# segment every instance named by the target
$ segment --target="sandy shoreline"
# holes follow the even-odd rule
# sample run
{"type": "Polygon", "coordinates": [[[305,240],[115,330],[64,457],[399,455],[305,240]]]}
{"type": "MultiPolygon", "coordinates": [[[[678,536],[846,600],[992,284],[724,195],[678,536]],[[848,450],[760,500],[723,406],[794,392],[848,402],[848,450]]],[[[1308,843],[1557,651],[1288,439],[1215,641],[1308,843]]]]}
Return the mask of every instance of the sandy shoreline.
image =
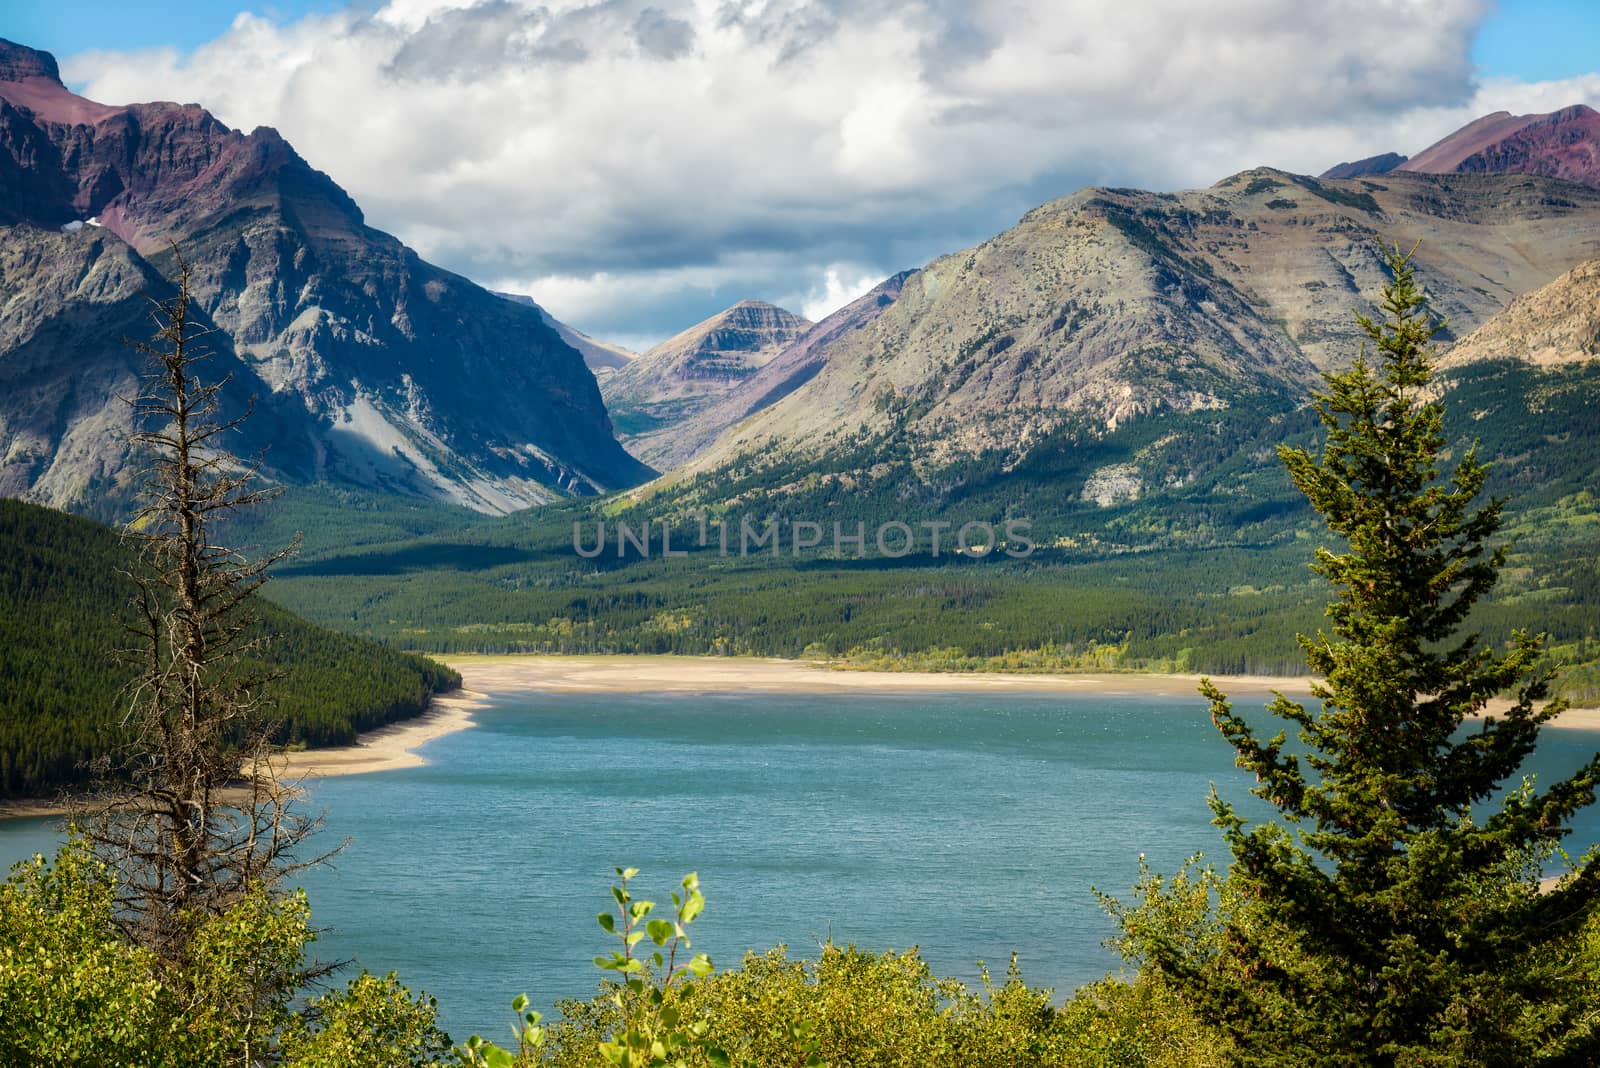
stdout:
{"type": "MultiPolygon", "coordinates": [[[[858,670],[811,662],[777,659],[680,656],[465,656],[444,658],[472,688],[496,692],[517,691],[552,693],[686,693],[785,692],[809,693],[954,691],[1185,695],[1195,694],[1200,675],[1106,674],[1024,674],[909,672],[858,670]]],[[[1304,677],[1212,676],[1229,693],[1266,694],[1275,689],[1304,696],[1310,680],[1304,677]]]]}
{"type": "MultiPolygon", "coordinates": [[[[897,692],[1071,693],[1117,695],[1197,696],[1200,674],[1028,674],[901,672],[859,670],[803,661],[751,658],[654,656],[507,656],[461,656],[446,659],[472,688],[499,693],[725,693],[752,692],[841,693],[858,691],[897,692]]],[[[1307,698],[1312,679],[1306,676],[1211,676],[1212,681],[1237,704],[1267,698],[1276,690],[1296,700],[1307,698]]],[[[1553,725],[1560,728],[1600,730],[1600,708],[1572,708],[1553,725]]],[[[1510,703],[1501,699],[1490,704],[1489,712],[1503,711],[1510,703]]]]}
{"type": "Polygon", "coordinates": [[[427,761],[414,751],[429,741],[473,726],[472,712],[488,704],[488,696],[472,686],[465,685],[460,689],[434,697],[427,712],[416,718],[388,725],[362,734],[354,745],[287,753],[284,771],[289,777],[299,778],[370,773],[425,765],[427,761]]]}
{"type": "MultiPolygon", "coordinates": [[[[463,688],[435,698],[425,715],[363,734],[355,745],[285,754],[285,775],[297,779],[360,774],[419,766],[427,762],[414,751],[432,740],[473,726],[472,711],[485,706],[491,697],[529,693],[826,693],[881,692],[1067,693],[1117,695],[1195,696],[1200,675],[1100,674],[1000,674],[868,671],[836,668],[823,664],[778,659],[656,656],[468,656],[441,658],[462,674],[463,688]]],[[[1277,690],[1296,700],[1306,697],[1311,680],[1303,676],[1218,676],[1212,680],[1237,702],[1258,702],[1277,690]]],[[[52,799],[0,801],[0,819],[61,815],[64,807],[52,799]]],[[[1600,708],[1572,708],[1557,721],[1557,728],[1600,730],[1600,708]]],[[[1490,712],[1505,708],[1505,702],[1495,702],[1490,712]]]]}

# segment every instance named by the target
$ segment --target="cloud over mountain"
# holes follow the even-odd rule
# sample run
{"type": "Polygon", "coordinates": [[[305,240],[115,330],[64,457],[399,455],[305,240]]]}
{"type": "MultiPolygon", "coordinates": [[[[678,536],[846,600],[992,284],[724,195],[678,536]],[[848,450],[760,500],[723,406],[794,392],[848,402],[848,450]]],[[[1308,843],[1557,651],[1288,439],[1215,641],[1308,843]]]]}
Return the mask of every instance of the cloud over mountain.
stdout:
{"type": "Polygon", "coordinates": [[[1476,83],[1468,51],[1489,5],[1479,0],[1419,4],[1358,0],[1311,6],[1262,0],[1130,0],[1117,4],[1031,0],[977,5],[958,0],[607,0],[537,4],[508,0],[395,0],[375,11],[315,15],[284,25],[242,14],[225,35],[191,53],[93,53],[70,58],[64,75],[95,100],[197,99],[234,127],[275,126],[357,197],[375,225],[394,231],[428,257],[494,286],[531,293],[559,317],[601,337],[658,338],[744,296],[822,312],[834,278],[876,278],[997,232],[1034,204],[1090,183],[1166,188],[1197,186],[1260,162],[1306,171],[1388,150],[1413,151],[1488,110],[1537,111],[1600,99],[1600,75],[1544,86],[1476,83]]]}

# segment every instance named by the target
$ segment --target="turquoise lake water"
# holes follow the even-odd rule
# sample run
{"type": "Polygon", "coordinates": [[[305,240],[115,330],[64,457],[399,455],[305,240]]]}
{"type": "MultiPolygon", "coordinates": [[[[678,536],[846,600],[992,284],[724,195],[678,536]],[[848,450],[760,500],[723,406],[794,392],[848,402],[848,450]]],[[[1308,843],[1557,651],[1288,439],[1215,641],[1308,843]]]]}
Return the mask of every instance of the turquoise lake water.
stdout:
{"type": "MultiPolygon", "coordinates": [[[[793,955],[811,956],[826,938],[877,949],[919,946],[937,973],[974,981],[981,958],[999,975],[1015,950],[1025,979],[1064,992],[1119,967],[1102,943],[1113,931],[1090,888],[1126,895],[1143,852],[1156,869],[1170,872],[1195,851],[1221,856],[1205,802],[1210,786],[1260,812],[1198,697],[859,693],[848,695],[504,695],[475,716],[480,726],[427,744],[428,767],[316,782],[312,802],[327,812],[326,842],[351,841],[333,867],[305,880],[318,924],[332,928],[317,947],[323,959],[353,959],[376,973],[397,969],[408,984],[436,995],[451,1035],[505,1037],[511,997],[524,990],[541,1009],[563,997],[593,994],[599,976],[590,959],[610,949],[594,918],[608,904],[612,865],[639,866],[636,896],[663,900],[685,872],[698,869],[709,905],[692,934],[720,967],[735,964],[746,949],[787,943],[793,955]]],[[[1600,733],[1546,731],[1533,769],[1543,777],[1569,772],[1600,746],[1600,733]]],[[[0,864],[54,847],[53,820],[0,821],[0,864]]],[[[1600,814],[1589,812],[1570,843],[1579,848],[1600,840],[1600,814]]]]}

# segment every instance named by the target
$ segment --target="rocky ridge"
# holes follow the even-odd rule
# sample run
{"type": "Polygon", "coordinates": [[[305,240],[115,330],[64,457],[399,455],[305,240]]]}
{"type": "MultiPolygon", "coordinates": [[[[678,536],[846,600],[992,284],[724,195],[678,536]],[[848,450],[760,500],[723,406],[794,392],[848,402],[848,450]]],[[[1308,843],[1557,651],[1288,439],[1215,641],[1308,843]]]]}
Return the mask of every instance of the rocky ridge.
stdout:
{"type": "Polygon", "coordinates": [[[1297,405],[1323,369],[1344,365],[1360,347],[1350,308],[1371,302],[1386,278],[1379,241],[1421,242],[1416,263],[1437,308],[1464,334],[1519,296],[1600,252],[1600,193],[1563,181],[1531,175],[1428,175],[1396,171],[1371,178],[1324,181],[1259,167],[1199,190],[1162,194],[1122,189],[1087,189],[1029,212],[1016,227],[973,249],[938,259],[908,279],[897,300],[870,323],[831,344],[814,378],[731,429],[678,476],[718,469],[759,470],[768,457],[809,457],[817,472],[843,474],[863,441],[900,441],[924,472],[966,457],[998,453],[1014,464],[1064,426],[1100,434],[1149,415],[1225,409],[1248,397],[1276,396],[1297,405]]]}

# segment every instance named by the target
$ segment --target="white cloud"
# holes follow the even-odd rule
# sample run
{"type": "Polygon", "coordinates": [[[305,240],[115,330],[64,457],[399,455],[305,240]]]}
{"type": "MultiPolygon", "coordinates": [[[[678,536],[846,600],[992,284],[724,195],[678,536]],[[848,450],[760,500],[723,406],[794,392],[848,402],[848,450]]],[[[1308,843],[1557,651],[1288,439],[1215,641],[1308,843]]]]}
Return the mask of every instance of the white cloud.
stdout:
{"type": "Polygon", "coordinates": [[[825,270],[821,283],[812,287],[802,301],[797,301],[799,314],[816,323],[874,288],[885,276],[880,270],[865,270],[849,265],[832,265],[825,270]]]}
{"type": "Polygon", "coordinates": [[[1031,205],[1093,182],[1169,189],[1203,184],[1261,162],[1306,172],[1389,149],[1412,153],[1486,110],[1542,110],[1600,98],[1600,74],[1537,86],[1475,80],[1468,53],[1488,0],[1212,0],[994,0],[563,0],[393,0],[376,11],[313,15],[285,25],[242,14],[223,36],[183,57],[171,51],[77,55],[65,64],[67,78],[97,100],[196,99],[233,127],[273,126],[356,197],[372,224],[394,232],[430,258],[482,280],[514,280],[554,312],[595,334],[664,335],[740,296],[795,299],[812,311],[859,285],[1001,230],[1031,205]]]}

